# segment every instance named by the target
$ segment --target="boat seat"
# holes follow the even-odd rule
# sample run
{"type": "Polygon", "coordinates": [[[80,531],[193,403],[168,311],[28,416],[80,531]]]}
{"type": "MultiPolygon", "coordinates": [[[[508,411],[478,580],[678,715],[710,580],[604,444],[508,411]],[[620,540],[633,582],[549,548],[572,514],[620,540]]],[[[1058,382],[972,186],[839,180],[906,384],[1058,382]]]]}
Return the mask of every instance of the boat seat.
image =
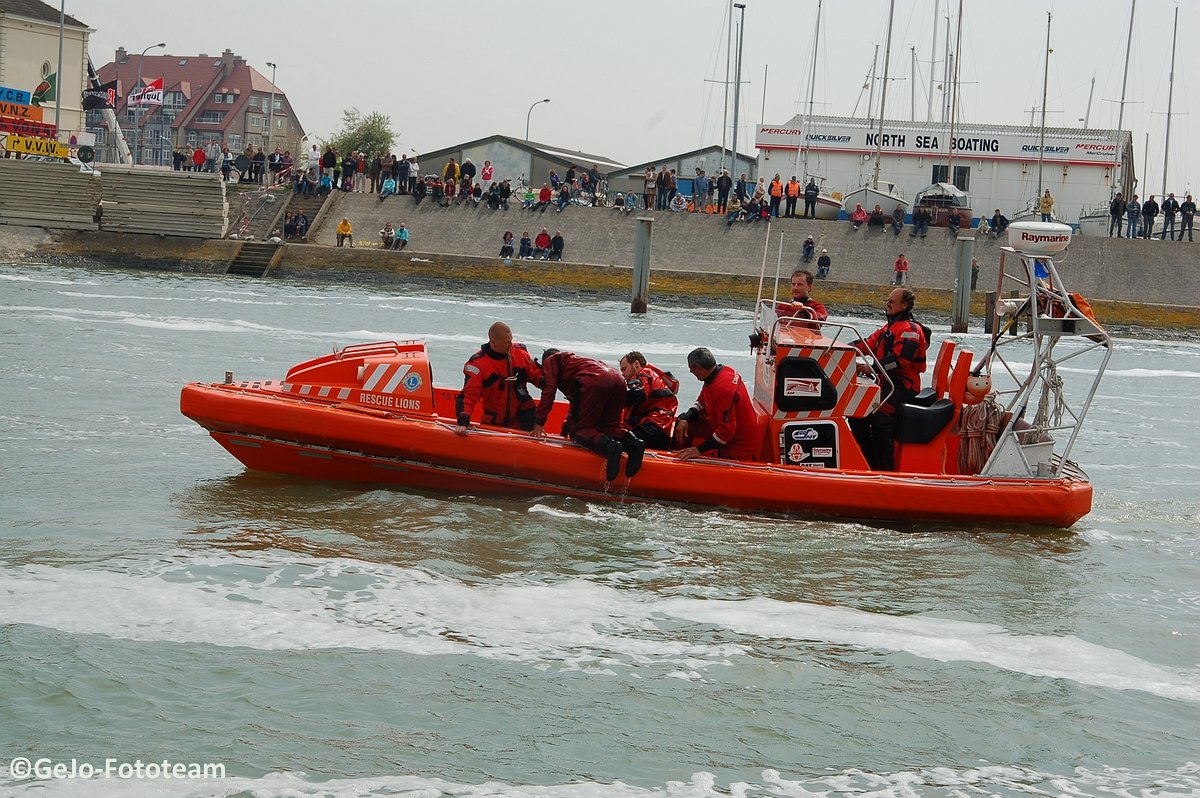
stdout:
{"type": "Polygon", "coordinates": [[[922,407],[930,407],[938,398],[938,393],[932,388],[924,388],[913,397],[908,404],[915,405],[922,407]]]}
{"type": "Polygon", "coordinates": [[[949,425],[955,415],[955,404],[948,398],[935,399],[928,407],[910,403],[903,406],[900,420],[898,440],[902,443],[924,444],[930,442],[949,425]]]}

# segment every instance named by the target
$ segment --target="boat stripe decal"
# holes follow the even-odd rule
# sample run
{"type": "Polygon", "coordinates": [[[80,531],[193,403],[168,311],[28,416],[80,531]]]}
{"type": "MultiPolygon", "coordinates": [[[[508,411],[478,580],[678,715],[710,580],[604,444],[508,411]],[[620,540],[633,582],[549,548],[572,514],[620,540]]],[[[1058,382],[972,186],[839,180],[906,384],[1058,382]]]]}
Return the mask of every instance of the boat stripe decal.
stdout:
{"type": "Polygon", "coordinates": [[[337,397],[340,400],[346,400],[350,395],[351,390],[348,388],[343,388],[339,390],[337,397]]]}
{"type": "Polygon", "coordinates": [[[363,385],[363,391],[370,391],[374,389],[376,385],[383,377],[389,369],[388,364],[373,364],[370,368],[370,373],[363,385]]]}
{"type": "Polygon", "coordinates": [[[292,392],[294,387],[290,384],[285,382],[281,384],[281,389],[285,392],[292,392]]]}
{"type": "Polygon", "coordinates": [[[332,390],[331,386],[323,386],[318,393],[318,397],[325,398],[329,396],[332,390]]]}
{"type": "Polygon", "coordinates": [[[401,381],[404,377],[412,368],[410,364],[405,364],[398,367],[394,374],[380,392],[386,394],[394,393],[396,389],[400,386],[401,381]]]}
{"type": "Polygon", "coordinates": [[[310,385],[305,385],[300,389],[300,394],[306,396],[311,394],[313,390],[314,386],[310,385]]]}

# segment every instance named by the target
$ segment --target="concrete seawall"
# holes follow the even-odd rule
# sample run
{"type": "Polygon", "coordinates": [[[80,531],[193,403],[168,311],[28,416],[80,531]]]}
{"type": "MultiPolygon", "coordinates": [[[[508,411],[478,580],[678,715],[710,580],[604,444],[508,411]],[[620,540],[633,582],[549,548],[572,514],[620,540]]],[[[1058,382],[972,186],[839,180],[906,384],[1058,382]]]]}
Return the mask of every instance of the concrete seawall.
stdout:
{"type": "MultiPolygon", "coordinates": [[[[812,234],[819,250],[827,247],[833,261],[831,280],[866,285],[886,285],[892,278],[892,263],[902,251],[910,262],[910,284],[915,288],[951,289],[954,281],[955,240],[943,229],[932,229],[926,239],[910,237],[908,227],[897,237],[888,232],[853,230],[848,223],[782,219],[771,222],[771,242],[765,243],[766,223],[727,225],[717,217],[659,212],[628,214],[610,209],[569,206],[560,214],[553,208],[535,213],[513,206],[509,211],[493,211],[482,205],[440,207],[428,199],[417,205],[410,197],[392,197],[382,202],[372,195],[337,194],[310,241],[334,245],[336,223],[344,216],[352,222],[359,243],[374,246],[384,222],[404,223],[411,232],[410,252],[496,258],[504,231],[511,230],[518,240],[525,229],[534,237],[545,226],[551,234],[560,229],[567,242],[564,270],[571,264],[632,266],[636,217],[653,217],[652,270],[758,276],[766,244],[767,273],[773,277],[780,254],[779,237],[783,239],[781,272],[786,276],[799,265],[803,239],[812,234]]],[[[1071,288],[1093,299],[1194,307],[1200,306],[1200,243],[1076,237],[1058,266],[1071,288]]],[[[975,254],[980,267],[979,290],[994,288],[1002,240],[983,238],[975,241],[975,254]]]]}

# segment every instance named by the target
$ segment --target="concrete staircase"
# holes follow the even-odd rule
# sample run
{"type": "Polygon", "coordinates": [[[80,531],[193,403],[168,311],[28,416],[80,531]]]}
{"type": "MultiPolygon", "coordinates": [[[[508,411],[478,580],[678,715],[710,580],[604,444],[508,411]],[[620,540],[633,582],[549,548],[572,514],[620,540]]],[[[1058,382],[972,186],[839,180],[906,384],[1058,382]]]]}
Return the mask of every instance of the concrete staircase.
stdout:
{"type": "MultiPolygon", "coordinates": [[[[301,194],[292,194],[285,210],[290,211],[294,214],[302,210],[309,221],[309,230],[308,241],[313,241],[313,227],[316,223],[323,207],[334,197],[340,196],[340,192],[335,192],[327,197],[322,197],[314,193],[306,197],[301,194]]],[[[283,226],[282,215],[278,225],[283,226]]],[[[336,221],[333,227],[336,228],[336,221]]]]}
{"type": "Polygon", "coordinates": [[[247,241],[242,244],[238,253],[227,269],[226,274],[237,275],[258,278],[262,277],[277,261],[283,245],[266,242],[255,242],[247,241]]]}

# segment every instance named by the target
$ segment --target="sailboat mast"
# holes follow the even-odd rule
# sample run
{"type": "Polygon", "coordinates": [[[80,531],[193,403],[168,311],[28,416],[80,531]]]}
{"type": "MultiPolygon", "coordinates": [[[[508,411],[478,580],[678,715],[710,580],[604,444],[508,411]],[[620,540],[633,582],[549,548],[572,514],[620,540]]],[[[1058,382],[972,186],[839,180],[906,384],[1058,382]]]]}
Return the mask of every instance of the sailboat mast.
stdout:
{"type": "Polygon", "coordinates": [[[940,11],[940,0],[935,0],[934,5],[934,10],[933,23],[931,27],[932,36],[929,81],[929,86],[927,98],[927,121],[932,123],[933,119],[932,114],[932,107],[935,83],[934,72],[934,68],[936,61],[937,34],[938,28],[938,18],[940,11]]]}
{"type": "Polygon", "coordinates": [[[725,169],[725,158],[727,138],[729,131],[729,91],[732,56],[732,45],[733,13],[732,0],[729,1],[727,21],[727,50],[726,69],[724,87],[724,116],[722,130],[722,141],[721,146],[722,150],[721,167],[725,169]]]}
{"type": "MultiPolygon", "coordinates": [[[[1127,36],[1127,45],[1124,66],[1121,99],[1120,97],[1117,131],[1117,148],[1114,154],[1114,171],[1118,164],[1123,162],[1120,151],[1123,138],[1123,118],[1126,95],[1134,19],[1135,17],[1136,0],[1131,0],[1130,18],[1127,36]]],[[[1125,186],[1126,176],[1122,169],[1122,190],[1132,192],[1132,186],[1125,186]]],[[[1116,188],[1117,182],[1114,178],[1113,188],[1116,188]]]]}
{"type": "Polygon", "coordinates": [[[814,99],[820,25],[822,6],[822,0],[818,0],[817,12],[814,35],[810,76],[808,91],[807,106],[801,128],[799,145],[797,151],[797,168],[795,169],[802,181],[806,181],[808,177],[808,155],[807,138],[812,116],[814,99]],[[803,158],[803,172],[799,168],[802,156],[803,158]]]}
{"type": "Polygon", "coordinates": [[[950,136],[948,150],[948,167],[947,182],[956,186],[953,172],[954,140],[958,93],[958,77],[961,60],[961,41],[963,6],[963,1],[959,0],[955,53],[954,73],[950,88],[951,94],[950,119],[950,136]]]}
{"type": "Polygon", "coordinates": [[[1168,105],[1166,119],[1166,132],[1164,148],[1163,185],[1162,192],[1163,196],[1168,193],[1167,184],[1171,123],[1176,46],[1178,17],[1178,5],[1175,10],[1171,63],[1169,78],[1168,105]]]}
{"type": "Polygon", "coordinates": [[[890,52],[895,0],[890,0],[889,7],[889,15],[887,29],[887,38],[885,50],[885,59],[879,118],[878,134],[873,176],[872,188],[878,189],[880,170],[880,163],[884,122],[884,115],[890,67],[890,52]]]}
{"type": "Polygon", "coordinates": [[[1044,57],[1043,89],[1041,115],[1041,124],[1039,144],[1038,171],[1038,185],[1037,196],[1041,197],[1044,189],[1043,182],[1043,166],[1046,120],[1046,108],[1048,93],[1048,64],[1050,52],[1051,13],[1047,11],[1047,30],[1044,57]]]}

